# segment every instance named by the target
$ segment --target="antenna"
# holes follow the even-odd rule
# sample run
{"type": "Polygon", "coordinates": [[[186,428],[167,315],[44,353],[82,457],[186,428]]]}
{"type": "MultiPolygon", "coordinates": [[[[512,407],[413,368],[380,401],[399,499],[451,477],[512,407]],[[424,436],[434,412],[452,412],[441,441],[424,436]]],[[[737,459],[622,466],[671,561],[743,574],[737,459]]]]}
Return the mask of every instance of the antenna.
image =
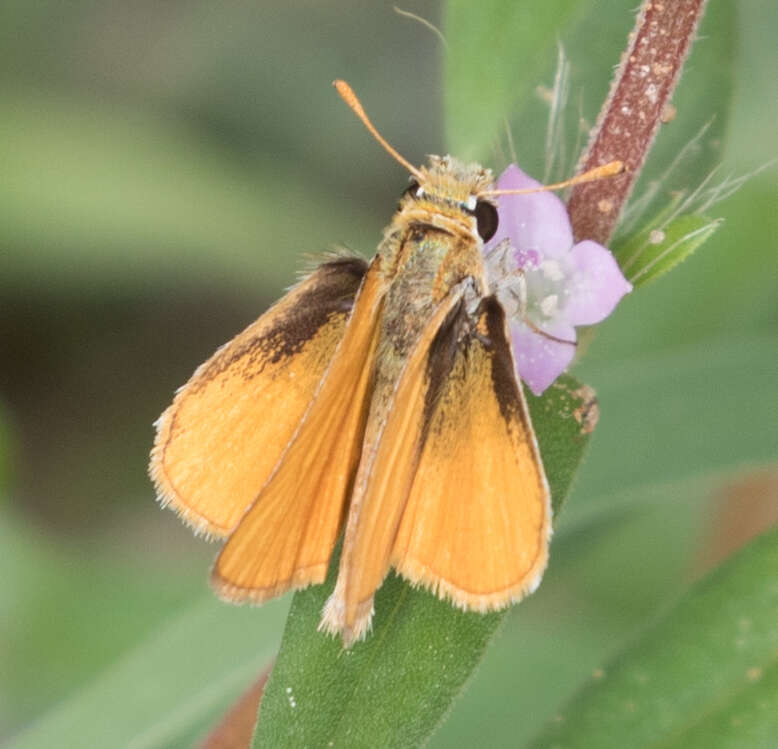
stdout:
{"type": "Polygon", "coordinates": [[[423,181],[423,177],[420,171],[400,155],[380,134],[370,120],[364,110],[359,100],[349,84],[339,79],[332,82],[340,96],[362,122],[368,130],[390,155],[402,165],[419,181],[423,181]]]}
{"type": "Polygon", "coordinates": [[[478,194],[482,196],[519,195],[560,189],[617,175],[625,171],[625,166],[623,162],[617,160],[604,165],[599,166],[565,181],[549,185],[541,186],[534,188],[498,190],[487,190],[478,194]]]}

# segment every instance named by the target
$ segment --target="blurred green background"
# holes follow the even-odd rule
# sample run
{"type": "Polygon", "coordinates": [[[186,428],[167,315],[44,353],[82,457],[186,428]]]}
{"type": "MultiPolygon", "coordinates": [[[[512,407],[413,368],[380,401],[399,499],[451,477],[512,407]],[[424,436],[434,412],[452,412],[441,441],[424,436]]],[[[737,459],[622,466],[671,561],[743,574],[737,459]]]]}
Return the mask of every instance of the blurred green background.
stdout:
{"type": "MultiPolygon", "coordinates": [[[[158,511],[145,470],[153,422],[197,364],[254,318],[290,284],[307,254],[341,243],[370,256],[407,177],[372,141],[329,87],[336,76],[350,81],[384,135],[412,162],[450,147],[460,154],[483,123],[509,119],[521,165],[542,175],[546,110],[535,88],[552,84],[559,39],[571,63],[571,107],[593,122],[633,19],[630,3],[586,0],[558,17],[530,4],[513,19],[517,36],[534,42],[514,49],[517,85],[506,76],[499,100],[504,112],[451,92],[468,91],[463,78],[500,76],[505,60],[492,57],[475,24],[470,32],[481,56],[460,59],[423,26],[393,12],[391,3],[319,2],[70,2],[6,0],[0,8],[0,530],[4,558],[0,610],[0,735],[20,746],[82,746],[90,722],[112,724],[117,746],[186,746],[202,734],[259,672],[277,647],[288,599],[259,610],[233,608],[213,600],[205,582],[214,547],[193,538],[171,513],[158,511]]],[[[627,299],[599,331],[576,373],[600,395],[601,419],[590,455],[559,524],[547,580],[534,598],[517,611],[432,746],[472,745],[488,726],[496,746],[515,746],[555,715],[572,691],[706,569],[778,517],[777,404],[778,173],[773,166],[753,177],[737,194],[710,212],[727,220],[710,242],[675,272],[627,299]]],[[[720,177],[749,173],[776,156],[778,11],[770,0],[713,0],[675,102],[680,116],[661,133],[649,172],[660,174],[680,147],[713,116],[712,133],[680,180],[693,188],[708,169],[721,162],[720,177]]],[[[403,4],[461,39],[462,33],[437,2],[403,4]]],[[[489,166],[504,167],[498,148],[489,166]]]]}

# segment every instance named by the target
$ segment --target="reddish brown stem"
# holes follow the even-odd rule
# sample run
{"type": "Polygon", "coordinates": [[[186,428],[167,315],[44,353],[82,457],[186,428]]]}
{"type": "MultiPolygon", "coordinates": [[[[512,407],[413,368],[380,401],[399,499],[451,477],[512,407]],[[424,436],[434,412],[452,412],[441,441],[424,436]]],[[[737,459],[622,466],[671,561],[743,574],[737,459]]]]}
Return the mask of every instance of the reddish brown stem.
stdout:
{"type": "Polygon", "coordinates": [[[620,212],[634,185],[660,125],[669,112],[669,103],[690,49],[707,0],[647,0],[642,6],[606,101],[601,111],[580,164],[581,171],[618,159],[625,163],[627,171],[616,177],[576,186],[571,193],[568,207],[576,240],[592,239],[605,244],[614,231],[620,212]]]}
{"type": "Polygon", "coordinates": [[[778,469],[756,469],[740,477],[716,493],[707,519],[709,525],[700,557],[693,570],[693,578],[700,577],[719,564],[757,536],[767,531],[778,522],[778,469]]]}
{"type": "Polygon", "coordinates": [[[198,749],[247,749],[250,745],[257,719],[259,704],[268,678],[272,669],[272,662],[263,672],[257,680],[233,705],[218,724],[200,745],[198,749]]]}

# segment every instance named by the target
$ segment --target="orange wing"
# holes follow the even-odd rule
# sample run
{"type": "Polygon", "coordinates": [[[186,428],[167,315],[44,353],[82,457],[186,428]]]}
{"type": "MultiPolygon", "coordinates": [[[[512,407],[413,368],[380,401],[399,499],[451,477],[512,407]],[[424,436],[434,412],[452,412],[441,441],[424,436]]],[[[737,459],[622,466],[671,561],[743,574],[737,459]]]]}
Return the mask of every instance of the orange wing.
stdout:
{"type": "Polygon", "coordinates": [[[355,297],[366,271],[366,262],[356,257],[341,257],[324,263],[249,327],[216,352],[213,357],[199,367],[157,422],[157,433],[149,469],[162,504],[171,506],[197,531],[220,537],[229,534],[267,481],[302,420],[342,338],[355,297]]]}
{"type": "Polygon", "coordinates": [[[212,573],[212,583],[220,595],[231,600],[260,602],[293,588],[325,580],[328,563],[340,528],[360,454],[373,375],[380,308],[385,288],[380,271],[380,259],[376,259],[369,270],[341,344],[310,408],[273,474],[226,543],[215,563],[212,573]]]}
{"type": "Polygon", "coordinates": [[[411,486],[420,450],[428,389],[425,376],[430,348],[441,326],[445,326],[454,308],[458,308],[462,295],[461,289],[454,289],[438,307],[410,355],[393,395],[389,415],[374,444],[365,443],[354,487],[336,587],[325,607],[320,629],[341,635],[346,646],[362,637],[369,627],[373,608],[373,596],[388,572],[393,544],[411,486]]]}
{"type": "Polygon", "coordinates": [[[430,357],[424,443],[392,552],[392,565],[409,581],[423,585],[462,608],[483,612],[504,607],[536,589],[546,565],[551,526],[549,491],[523,395],[517,381],[502,308],[493,297],[483,300],[477,332],[464,333],[454,325],[441,330],[430,357]]]}

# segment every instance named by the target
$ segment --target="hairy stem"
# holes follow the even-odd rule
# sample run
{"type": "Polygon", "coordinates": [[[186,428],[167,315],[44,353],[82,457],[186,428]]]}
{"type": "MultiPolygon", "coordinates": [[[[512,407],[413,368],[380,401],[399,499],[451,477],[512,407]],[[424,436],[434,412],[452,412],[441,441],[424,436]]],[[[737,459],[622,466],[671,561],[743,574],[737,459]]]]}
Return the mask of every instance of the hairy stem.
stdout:
{"type": "Polygon", "coordinates": [[[635,26],[628,36],[628,43],[606,99],[579,165],[580,172],[618,159],[626,165],[625,173],[617,177],[580,185],[572,190],[568,206],[576,240],[591,239],[606,244],[615,229],[619,215],[635,183],[661,123],[671,118],[669,104],[691,46],[707,0],[645,0],[638,15],[635,26]]]}

